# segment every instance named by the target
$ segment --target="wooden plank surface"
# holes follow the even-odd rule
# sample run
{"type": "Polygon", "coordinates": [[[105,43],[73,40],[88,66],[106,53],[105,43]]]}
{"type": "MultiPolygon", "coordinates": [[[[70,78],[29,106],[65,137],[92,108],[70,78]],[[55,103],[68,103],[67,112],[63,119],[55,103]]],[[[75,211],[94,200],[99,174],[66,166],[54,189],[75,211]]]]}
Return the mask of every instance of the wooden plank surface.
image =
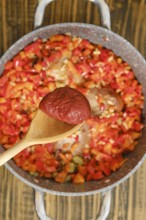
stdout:
{"type": "MultiPolygon", "coordinates": [[[[125,38],[135,46],[146,59],[146,0],[106,0],[110,7],[111,12],[112,30],[125,38]]],[[[136,173],[126,181],[112,190],[112,199],[111,208],[108,220],[144,220],[146,217],[146,160],[136,173]]],[[[38,218],[35,212],[34,203],[34,193],[32,188],[21,182],[2,166],[0,169],[0,220],[37,220],[38,218]]],[[[38,0],[0,0],[0,56],[18,39],[25,34],[31,31],[33,27],[33,17],[37,1],[38,0]]],[[[53,220],[94,220],[99,208],[101,195],[99,194],[89,196],[77,197],[64,197],[47,194],[45,197],[46,201],[46,208],[47,212],[53,220]]],[[[82,22],[100,25],[100,19],[98,11],[94,4],[88,1],[80,0],[56,0],[47,7],[43,24],[44,25],[52,24],[62,22],[82,22]]]]}

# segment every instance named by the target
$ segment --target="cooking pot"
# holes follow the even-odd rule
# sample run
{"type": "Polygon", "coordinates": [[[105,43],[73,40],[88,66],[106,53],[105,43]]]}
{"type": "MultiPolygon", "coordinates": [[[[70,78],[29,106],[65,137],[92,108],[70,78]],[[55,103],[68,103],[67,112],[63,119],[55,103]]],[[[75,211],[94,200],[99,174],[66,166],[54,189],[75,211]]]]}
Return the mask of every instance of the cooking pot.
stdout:
{"type": "MultiPolygon", "coordinates": [[[[27,45],[32,42],[36,38],[48,38],[53,35],[60,33],[70,33],[79,37],[88,39],[91,42],[95,44],[100,44],[109,49],[119,56],[129,64],[135,73],[136,77],[141,84],[142,85],[144,97],[146,96],[146,62],[142,56],[131,44],[121,37],[115,33],[110,30],[110,15],[108,7],[104,0],[91,0],[100,8],[102,24],[105,28],[89,24],[77,23],[66,23],[50,25],[33,31],[20,39],[12,46],[8,50],[2,57],[0,61],[0,74],[2,74],[5,63],[9,60],[27,45]]],[[[108,214],[110,205],[110,190],[125,180],[136,171],[143,162],[145,158],[146,154],[146,118],[145,120],[146,112],[146,98],[145,97],[144,107],[142,114],[143,121],[144,127],[142,131],[142,135],[139,139],[138,143],[134,151],[129,154],[129,158],[120,169],[109,176],[99,181],[91,181],[80,185],[70,184],[62,184],[54,182],[50,180],[39,177],[35,177],[17,167],[13,160],[11,160],[5,165],[9,171],[22,181],[32,187],[36,190],[36,207],[38,214],[42,220],[48,219],[45,213],[43,199],[43,192],[59,195],[68,196],[76,196],[89,195],[101,192],[103,193],[103,200],[102,205],[98,219],[105,219],[108,214]]],[[[43,0],[39,2],[36,10],[34,26],[36,28],[41,25],[45,8],[47,4],[53,0],[43,0]]],[[[2,146],[0,146],[0,152],[3,152],[4,150],[2,146]]]]}

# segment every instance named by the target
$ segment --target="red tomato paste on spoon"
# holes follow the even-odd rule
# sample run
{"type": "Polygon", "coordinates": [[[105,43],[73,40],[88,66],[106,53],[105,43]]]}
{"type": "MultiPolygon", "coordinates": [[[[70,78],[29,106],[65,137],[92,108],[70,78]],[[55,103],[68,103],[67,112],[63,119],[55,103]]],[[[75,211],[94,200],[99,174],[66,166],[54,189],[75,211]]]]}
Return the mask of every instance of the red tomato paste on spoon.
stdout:
{"type": "Polygon", "coordinates": [[[48,115],[58,120],[63,121],[69,124],[77,124],[81,123],[89,118],[91,110],[90,107],[89,103],[85,96],[80,92],[78,90],[65,86],[67,87],[64,87],[58,88],[53,91],[49,93],[44,97],[40,103],[39,108],[48,115]]]}

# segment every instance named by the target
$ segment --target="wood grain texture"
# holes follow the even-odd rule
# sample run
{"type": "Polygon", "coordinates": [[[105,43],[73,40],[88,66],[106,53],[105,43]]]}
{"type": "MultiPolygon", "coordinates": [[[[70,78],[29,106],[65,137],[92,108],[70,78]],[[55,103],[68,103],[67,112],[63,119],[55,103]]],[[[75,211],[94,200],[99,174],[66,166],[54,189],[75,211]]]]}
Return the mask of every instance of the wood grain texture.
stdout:
{"type": "MultiPolygon", "coordinates": [[[[146,18],[145,14],[146,10],[146,0],[107,0],[111,11],[111,16],[112,30],[125,38],[135,46],[146,59],[146,18]]],[[[126,181],[113,189],[112,196],[111,208],[108,220],[145,220],[146,214],[146,160],[136,173],[126,181]]],[[[21,182],[2,166],[0,169],[0,220],[37,220],[38,218],[35,212],[34,203],[34,193],[32,188],[21,182]]],[[[18,39],[33,29],[33,17],[37,1],[38,0],[12,0],[0,0],[0,56],[18,39]]],[[[46,210],[50,217],[54,220],[94,220],[99,209],[101,196],[100,194],[80,197],[65,197],[46,194],[45,198],[46,202],[46,210]]],[[[47,7],[44,19],[43,25],[65,22],[82,22],[100,25],[100,18],[98,9],[94,4],[88,1],[80,0],[56,0],[47,7]]]]}

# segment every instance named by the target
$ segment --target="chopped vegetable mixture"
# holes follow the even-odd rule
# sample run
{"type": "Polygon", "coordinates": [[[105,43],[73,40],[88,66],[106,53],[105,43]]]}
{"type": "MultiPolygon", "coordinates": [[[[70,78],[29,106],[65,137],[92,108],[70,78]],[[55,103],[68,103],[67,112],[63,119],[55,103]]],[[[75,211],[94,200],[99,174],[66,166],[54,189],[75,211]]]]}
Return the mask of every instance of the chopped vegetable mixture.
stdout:
{"type": "Polygon", "coordinates": [[[6,63],[2,76],[0,78],[0,143],[7,149],[23,138],[29,127],[31,121],[43,97],[48,93],[59,87],[63,87],[67,85],[80,91],[86,96],[90,103],[92,114],[83,127],[71,136],[55,143],[42,145],[32,146],[24,150],[13,158],[15,163],[24,170],[33,175],[49,178],[60,183],[68,182],[77,183],[81,183],[92,180],[99,180],[119,169],[128,157],[124,157],[129,152],[133,151],[141,135],[141,131],[143,127],[141,120],[141,114],[144,102],[144,98],[142,92],[142,87],[135,77],[133,71],[128,64],[110,50],[98,45],[94,45],[87,40],[74,36],[61,34],[53,36],[49,39],[38,39],[27,46],[21,51],[11,60],[6,63]]]}

